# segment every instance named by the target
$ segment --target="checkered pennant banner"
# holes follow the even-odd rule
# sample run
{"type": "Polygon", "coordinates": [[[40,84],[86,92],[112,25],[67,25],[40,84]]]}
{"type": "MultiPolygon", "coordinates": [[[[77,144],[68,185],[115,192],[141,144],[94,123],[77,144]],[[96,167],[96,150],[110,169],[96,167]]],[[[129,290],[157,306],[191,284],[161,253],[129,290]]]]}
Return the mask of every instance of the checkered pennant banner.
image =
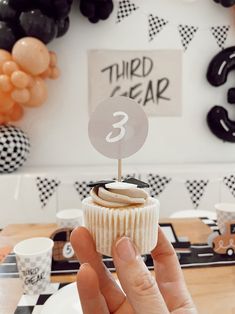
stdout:
{"type": "Polygon", "coordinates": [[[221,49],[224,49],[225,42],[226,42],[229,30],[230,30],[230,26],[228,25],[223,25],[225,26],[221,26],[211,27],[211,32],[214,37],[215,38],[218,45],[221,49]]]}
{"type": "Polygon", "coordinates": [[[222,178],[224,179],[223,180],[224,183],[228,188],[233,196],[235,197],[235,175],[231,175],[227,177],[222,178]]]}
{"type": "Polygon", "coordinates": [[[74,184],[74,186],[80,197],[81,201],[85,198],[89,196],[90,194],[89,195],[91,188],[87,185],[93,183],[93,181],[76,181],[74,184]]]}
{"type": "Polygon", "coordinates": [[[45,178],[37,177],[36,179],[36,183],[39,193],[39,197],[41,204],[42,208],[44,208],[47,204],[49,200],[56,191],[57,187],[59,186],[61,182],[59,181],[58,180],[45,178]]]}
{"type": "Polygon", "coordinates": [[[150,193],[152,197],[156,197],[165,190],[166,186],[169,184],[172,179],[164,176],[155,175],[150,173],[147,176],[148,183],[150,187],[150,193]]]}
{"type": "Polygon", "coordinates": [[[197,209],[200,204],[200,202],[205,192],[205,189],[209,182],[208,180],[187,180],[185,183],[185,185],[190,195],[191,200],[195,209],[197,209]]]}
{"type": "Polygon", "coordinates": [[[128,17],[133,11],[135,11],[140,8],[138,7],[133,3],[129,1],[131,0],[123,0],[119,1],[117,16],[117,23],[121,22],[124,18],[128,17]]]}
{"type": "Polygon", "coordinates": [[[157,17],[159,16],[155,16],[151,14],[150,14],[148,18],[149,28],[149,41],[152,41],[157,34],[169,23],[168,21],[162,18],[157,17]]]}
{"type": "Polygon", "coordinates": [[[178,28],[181,39],[182,45],[184,49],[185,52],[188,48],[195,35],[195,34],[198,30],[198,27],[186,25],[179,25],[178,28]]]}

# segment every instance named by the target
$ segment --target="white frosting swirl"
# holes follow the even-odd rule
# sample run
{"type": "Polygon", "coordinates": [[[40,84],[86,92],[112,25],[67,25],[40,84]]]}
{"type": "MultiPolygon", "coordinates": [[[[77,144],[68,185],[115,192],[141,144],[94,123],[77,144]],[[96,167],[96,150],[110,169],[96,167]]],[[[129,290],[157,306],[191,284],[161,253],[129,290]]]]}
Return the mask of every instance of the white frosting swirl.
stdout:
{"type": "Polygon", "coordinates": [[[149,196],[147,192],[145,190],[137,188],[125,189],[108,189],[103,187],[99,187],[95,186],[90,192],[90,194],[94,202],[99,205],[110,208],[117,208],[138,204],[144,204],[148,198],[149,196]]]}

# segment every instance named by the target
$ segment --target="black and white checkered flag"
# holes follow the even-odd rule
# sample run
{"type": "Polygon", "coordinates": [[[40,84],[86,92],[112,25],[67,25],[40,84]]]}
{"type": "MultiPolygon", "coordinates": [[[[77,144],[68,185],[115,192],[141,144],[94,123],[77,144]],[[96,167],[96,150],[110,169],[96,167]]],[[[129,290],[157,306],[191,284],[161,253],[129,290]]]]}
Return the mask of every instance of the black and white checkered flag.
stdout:
{"type": "Polygon", "coordinates": [[[164,176],[155,175],[150,173],[147,176],[148,183],[150,187],[150,193],[152,197],[156,197],[165,190],[166,186],[169,184],[172,179],[164,176]]]}
{"type": "Polygon", "coordinates": [[[151,14],[150,14],[148,18],[149,28],[149,41],[152,41],[157,34],[168,24],[168,21],[162,18],[157,17],[159,16],[155,16],[151,14]]]}
{"type": "Polygon", "coordinates": [[[227,177],[224,177],[223,181],[224,183],[228,188],[233,196],[235,197],[235,175],[231,175],[227,177]]]}
{"type": "Polygon", "coordinates": [[[182,45],[185,51],[188,49],[189,45],[193,39],[195,35],[195,34],[198,30],[198,27],[187,25],[179,25],[178,28],[181,39],[182,45]]]}
{"type": "Polygon", "coordinates": [[[205,189],[209,182],[208,180],[187,180],[185,183],[187,189],[190,195],[193,205],[193,206],[196,210],[200,204],[200,202],[205,192],[205,189]]]}
{"type": "Polygon", "coordinates": [[[218,45],[221,49],[224,49],[224,46],[226,42],[228,35],[229,29],[230,31],[230,27],[229,25],[226,25],[222,26],[217,26],[211,27],[211,32],[214,37],[215,38],[218,45]]]}
{"type": "Polygon", "coordinates": [[[81,201],[85,198],[88,197],[91,189],[92,188],[87,185],[93,183],[93,181],[76,181],[74,184],[74,186],[80,197],[81,201]]]}
{"type": "Polygon", "coordinates": [[[59,181],[58,180],[45,178],[37,177],[36,179],[36,183],[39,193],[39,197],[41,204],[42,208],[44,208],[47,204],[49,200],[56,191],[57,187],[59,186],[61,182],[59,181]]]}
{"type": "Polygon", "coordinates": [[[121,22],[124,18],[128,17],[133,11],[136,11],[139,7],[134,4],[135,3],[130,2],[130,0],[123,0],[119,1],[117,16],[117,23],[121,22]]]}

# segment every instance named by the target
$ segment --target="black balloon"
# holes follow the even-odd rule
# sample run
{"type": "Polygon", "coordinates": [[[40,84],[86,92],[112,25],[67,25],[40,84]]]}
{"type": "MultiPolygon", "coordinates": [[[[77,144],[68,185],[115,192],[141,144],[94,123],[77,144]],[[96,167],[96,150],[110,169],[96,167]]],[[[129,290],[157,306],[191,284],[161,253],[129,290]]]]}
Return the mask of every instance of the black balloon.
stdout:
{"type": "Polygon", "coordinates": [[[219,3],[223,6],[226,7],[230,7],[234,5],[235,5],[235,0],[214,0],[214,2],[219,3]]]}
{"type": "Polygon", "coordinates": [[[89,21],[92,23],[96,23],[100,21],[98,20],[100,20],[98,16],[94,16],[90,18],[89,17],[89,21]]]}
{"type": "Polygon", "coordinates": [[[109,1],[107,2],[101,6],[100,5],[97,9],[98,16],[101,18],[99,19],[106,20],[109,16],[110,14],[113,10],[113,2],[109,1]]]}
{"type": "Polygon", "coordinates": [[[15,19],[17,15],[17,10],[14,9],[10,6],[9,1],[10,0],[0,0],[0,20],[3,21],[10,21],[15,19]]]}
{"type": "Polygon", "coordinates": [[[66,0],[53,0],[54,16],[59,19],[67,17],[69,13],[71,8],[71,4],[66,0]]]}
{"type": "Polygon", "coordinates": [[[57,29],[58,27],[57,37],[61,37],[62,36],[68,31],[70,23],[69,17],[64,18],[66,19],[61,19],[57,21],[57,29]]]}
{"type": "Polygon", "coordinates": [[[229,119],[227,110],[224,108],[220,106],[214,106],[210,111],[207,116],[207,122],[209,127],[214,135],[215,135],[219,138],[225,141],[234,143],[235,141],[235,122],[229,119]]]}
{"type": "Polygon", "coordinates": [[[230,88],[228,91],[227,95],[227,99],[228,103],[233,104],[235,104],[235,88],[230,88]]]}
{"type": "Polygon", "coordinates": [[[10,51],[11,51],[14,44],[17,39],[14,33],[13,32],[11,27],[5,22],[0,21],[0,48],[3,49],[10,51]]]}
{"type": "Polygon", "coordinates": [[[90,18],[94,18],[95,16],[95,3],[92,3],[94,2],[87,0],[89,1],[81,1],[80,4],[80,10],[82,14],[90,19],[90,18]]]}
{"type": "Polygon", "coordinates": [[[52,1],[50,0],[35,0],[37,1],[33,0],[37,3],[37,6],[35,6],[41,10],[41,11],[49,16],[53,16],[53,8],[52,1]]]}
{"type": "MultiPolygon", "coordinates": [[[[235,46],[232,46],[221,51],[216,55],[213,58],[210,63],[208,68],[207,75],[208,82],[212,85],[216,87],[224,85],[226,83],[228,76],[235,68],[235,46]]],[[[225,141],[231,142],[235,142],[235,122],[229,118],[227,110],[221,106],[214,106],[208,114],[207,119],[208,125],[214,135],[221,139],[225,141]]],[[[230,88],[227,93],[227,99],[229,103],[234,104],[235,102],[235,88],[230,88]]]]}
{"type": "Polygon", "coordinates": [[[80,10],[82,14],[88,18],[90,22],[95,23],[97,23],[100,19],[105,20],[109,17],[113,10],[113,1],[111,0],[81,0],[80,5],[80,10]]]}
{"type": "Polygon", "coordinates": [[[18,11],[24,11],[29,10],[33,8],[35,8],[35,0],[9,0],[9,5],[14,9],[18,11]]]}
{"type": "Polygon", "coordinates": [[[69,16],[68,18],[73,0],[0,0],[0,49],[4,49],[11,50],[12,47],[17,40],[25,36],[31,36],[39,39],[46,44],[48,43],[56,37],[62,36],[68,31],[69,25],[69,16]]]}
{"type": "Polygon", "coordinates": [[[26,36],[38,38],[46,44],[50,42],[52,40],[57,36],[57,25],[54,19],[51,18],[45,15],[39,10],[33,10],[26,12],[22,12],[20,16],[20,25],[24,31],[26,35],[26,36]]]}

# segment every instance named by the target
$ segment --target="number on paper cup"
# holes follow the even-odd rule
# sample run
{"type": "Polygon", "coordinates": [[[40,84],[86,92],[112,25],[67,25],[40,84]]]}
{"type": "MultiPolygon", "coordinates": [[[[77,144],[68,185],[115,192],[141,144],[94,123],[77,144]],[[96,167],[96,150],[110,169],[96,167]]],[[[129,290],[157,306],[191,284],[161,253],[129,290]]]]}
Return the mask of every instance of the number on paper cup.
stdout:
{"type": "Polygon", "coordinates": [[[146,139],[148,132],[148,118],[140,105],[130,98],[119,96],[121,97],[110,98],[102,102],[95,110],[91,116],[88,129],[90,141],[96,150],[105,156],[114,159],[120,159],[129,157],[138,151],[143,145],[146,139]]]}
{"type": "Polygon", "coordinates": [[[68,259],[73,257],[74,255],[74,251],[70,242],[68,242],[64,245],[63,250],[63,256],[68,259]]]}

